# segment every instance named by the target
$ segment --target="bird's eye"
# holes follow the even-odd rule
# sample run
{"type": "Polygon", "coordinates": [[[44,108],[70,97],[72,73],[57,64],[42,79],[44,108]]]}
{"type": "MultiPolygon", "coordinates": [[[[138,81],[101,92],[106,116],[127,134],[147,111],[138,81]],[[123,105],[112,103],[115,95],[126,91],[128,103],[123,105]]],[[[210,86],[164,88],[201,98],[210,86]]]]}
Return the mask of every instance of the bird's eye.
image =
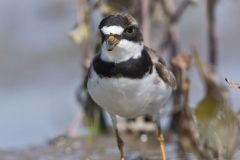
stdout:
{"type": "Polygon", "coordinates": [[[127,27],[125,31],[126,33],[131,34],[134,32],[134,27],[132,26],[128,27],[127,27]]]}

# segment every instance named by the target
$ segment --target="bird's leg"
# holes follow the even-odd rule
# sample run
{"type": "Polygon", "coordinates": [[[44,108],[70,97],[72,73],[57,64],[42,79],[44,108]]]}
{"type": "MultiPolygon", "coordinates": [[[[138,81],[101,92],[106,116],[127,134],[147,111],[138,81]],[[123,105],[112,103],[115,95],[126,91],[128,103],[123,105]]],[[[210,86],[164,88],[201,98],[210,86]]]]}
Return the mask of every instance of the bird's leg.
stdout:
{"type": "Polygon", "coordinates": [[[162,132],[160,120],[160,113],[156,113],[158,114],[154,117],[157,128],[157,133],[158,139],[160,146],[161,156],[162,154],[162,160],[167,160],[166,156],[166,152],[164,140],[164,136],[162,132]]]}
{"type": "Polygon", "coordinates": [[[113,125],[114,130],[116,135],[118,148],[120,152],[120,160],[125,160],[124,156],[124,152],[123,147],[124,147],[124,143],[119,134],[117,127],[117,121],[116,116],[111,114],[111,117],[113,125]]]}
{"type": "Polygon", "coordinates": [[[166,153],[164,140],[164,136],[161,130],[161,128],[159,125],[157,128],[158,130],[158,134],[157,132],[158,136],[158,139],[160,144],[160,148],[162,156],[162,160],[166,160],[167,158],[166,157],[166,153]]]}

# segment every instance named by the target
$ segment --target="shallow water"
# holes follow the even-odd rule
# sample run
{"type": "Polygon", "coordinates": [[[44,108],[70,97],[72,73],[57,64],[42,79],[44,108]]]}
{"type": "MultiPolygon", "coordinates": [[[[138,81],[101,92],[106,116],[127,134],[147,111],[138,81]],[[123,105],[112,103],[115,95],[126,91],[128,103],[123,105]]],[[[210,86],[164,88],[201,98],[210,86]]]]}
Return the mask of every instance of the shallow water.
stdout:
{"type": "MultiPolygon", "coordinates": [[[[21,148],[45,144],[50,139],[65,133],[70,123],[79,110],[74,95],[81,78],[80,60],[81,56],[81,49],[67,38],[67,34],[71,29],[75,21],[75,2],[62,0],[40,1],[34,0],[22,1],[12,0],[14,1],[2,0],[0,3],[0,92],[0,148],[6,150],[14,148],[21,148]]],[[[239,27],[240,23],[235,17],[240,17],[240,1],[220,1],[218,9],[218,15],[220,47],[220,54],[219,70],[223,79],[226,77],[232,80],[240,81],[239,67],[240,33],[239,27]]],[[[190,7],[185,14],[179,26],[181,41],[181,46],[183,53],[189,53],[192,44],[194,43],[198,45],[202,53],[206,53],[206,23],[203,5],[190,7]]],[[[39,154],[39,159],[53,159],[55,155],[59,152],[53,153],[53,157],[42,157],[49,150],[44,147],[43,148],[24,150],[2,151],[0,154],[1,159],[14,160],[11,156],[16,157],[20,154],[24,156],[26,160],[39,154]]],[[[203,91],[199,78],[193,70],[190,74],[195,78],[192,85],[191,100],[191,104],[193,107],[203,95],[199,94],[203,91]]],[[[238,98],[240,94],[239,90],[231,90],[231,98],[236,110],[240,109],[240,102],[238,98]]],[[[175,148],[170,146],[167,149],[170,154],[175,148]]],[[[76,153],[76,157],[84,153],[84,149],[82,152],[76,153]]],[[[106,138],[101,138],[105,141],[113,141],[106,138]]],[[[118,153],[115,148],[113,157],[118,153]]],[[[92,152],[92,159],[97,159],[92,152]]],[[[110,151],[112,146],[116,146],[111,144],[109,147],[110,151]]],[[[50,151],[55,152],[54,148],[50,151]]],[[[67,156],[66,159],[72,159],[67,156]]],[[[206,54],[202,55],[206,58],[206,54]]]]}

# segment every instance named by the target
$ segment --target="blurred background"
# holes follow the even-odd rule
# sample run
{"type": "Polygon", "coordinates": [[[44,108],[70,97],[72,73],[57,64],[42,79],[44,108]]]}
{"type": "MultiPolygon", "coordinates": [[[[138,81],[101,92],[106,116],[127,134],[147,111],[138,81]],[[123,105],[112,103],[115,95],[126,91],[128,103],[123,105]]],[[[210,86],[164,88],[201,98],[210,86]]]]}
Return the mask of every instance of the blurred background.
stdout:
{"type": "MultiPolygon", "coordinates": [[[[5,154],[11,155],[11,149],[22,149],[34,146],[41,146],[47,144],[48,140],[52,139],[67,132],[73,119],[80,111],[78,101],[77,103],[75,93],[84,76],[82,71],[81,62],[83,51],[79,45],[74,43],[69,39],[68,34],[72,29],[76,22],[77,2],[74,0],[27,0],[23,1],[15,0],[0,0],[0,150],[8,152],[0,153],[0,157],[5,154]]],[[[218,4],[216,16],[217,20],[217,27],[219,42],[219,62],[217,70],[219,71],[221,82],[226,77],[233,80],[240,81],[239,63],[240,37],[240,23],[239,19],[240,15],[240,1],[236,0],[220,0],[218,4]]],[[[206,59],[207,55],[207,34],[206,9],[203,0],[196,5],[192,6],[187,9],[178,24],[178,28],[180,40],[180,46],[183,53],[191,53],[191,45],[196,44],[202,56],[206,59]]],[[[202,85],[199,77],[193,69],[189,74],[195,80],[192,80],[190,96],[190,105],[194,107],[204,94],[202,85]]],[[[231,90],[229,95],[235,111],[240,110],[239,90],[231,90]]],[[[157,51],[158,44],[153,41],[159,37],[150,37],[150,46],[157,51]]]]}
{"type": "Polygon", "coordinates": [[[68,32],[72,29],[75,22],[76,12],[76,2],[63,0],[40,1],[36,0],[17,1],[0,0],[0,31],[1,35],[0,46],[1,53],[0,64],[0,120],[0,131],[1,129],[0,144],[0,148],[20,147],[45,143],[47,139],[52,138],[66,131],[74,116],[79,111],[75,96],[75,91],[80,81],[81,74],[80,59],[81,49],[67,38],[68,32]]]}

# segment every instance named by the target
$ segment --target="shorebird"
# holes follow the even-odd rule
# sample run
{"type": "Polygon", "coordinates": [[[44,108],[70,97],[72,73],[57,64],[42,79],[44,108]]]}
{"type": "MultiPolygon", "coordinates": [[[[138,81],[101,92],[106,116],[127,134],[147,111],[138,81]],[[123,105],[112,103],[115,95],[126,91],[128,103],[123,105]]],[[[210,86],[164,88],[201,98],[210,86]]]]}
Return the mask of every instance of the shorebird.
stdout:
{"type": "Polygon", "coordinates": [[[170,96],[173,89],[176,88],[176,81],[174,76],[171,71],[167,68],[163,58],[157,57],[154,51],[144,45],[143,38],[140,28],[136,20],[128,14],[124,13],[117,13],[106,17],[100,22],[98,29],[100,30],[102,40],[100,52],[95,57],[89,70],[87,81],[87,88],[90,95],[95,102],[110,114],[115,132],[121,160],[124,160],[124,151],[123,149],[124,143],[119,134],[117,127],[116,115],[127,118],[133,118],[144,115],[152,115],[157,125],[157,134],[160,145],[161,152],[163,160],[166,160],[166,154],[165,152],[164,137],[161,129],[159,109],[163,107],[170,96]]]}

